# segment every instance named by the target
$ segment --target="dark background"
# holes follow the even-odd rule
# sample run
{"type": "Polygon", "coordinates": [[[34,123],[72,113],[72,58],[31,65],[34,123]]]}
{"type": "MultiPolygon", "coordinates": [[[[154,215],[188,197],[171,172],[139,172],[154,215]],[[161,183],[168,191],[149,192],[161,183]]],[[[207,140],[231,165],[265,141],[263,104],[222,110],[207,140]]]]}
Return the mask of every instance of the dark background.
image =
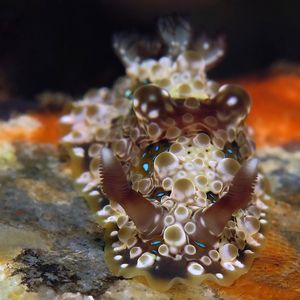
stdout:
{"type": "Polygon", "coordinates": [[[156,31],[156,21],[158,17],[166,14],[179,13],[188,17],[197,32],[205,32],[212,36],[223,34],[227,39],[227,55],[223,61],[210,75],[214,78],[227,78],[255,72],[260,72],[279,60],[285,60],[296,63],[300,63],[300,0],[291,1],[195,0],[104,0],[67,1],[61,0],[17,0],[0,0],[0,100],[19,99],[33,100],[35,95],[46,90],[67,92],[76,98],[92,87],[98,87],[111,84],[116,77],[124,73],[124,69],[112,51],[111,38],[114,32],[136,30],[141,33],[152,34],[156,31]]]}

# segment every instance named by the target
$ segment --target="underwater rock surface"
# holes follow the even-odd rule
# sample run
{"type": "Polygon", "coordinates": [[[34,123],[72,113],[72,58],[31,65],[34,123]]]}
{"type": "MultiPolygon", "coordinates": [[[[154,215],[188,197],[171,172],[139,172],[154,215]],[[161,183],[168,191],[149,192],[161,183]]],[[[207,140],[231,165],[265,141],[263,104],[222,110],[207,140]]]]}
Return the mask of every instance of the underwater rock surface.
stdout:
{"type": "Polygon", "coordinates": [[[63,163],[59,161],[57,150],[53,147],[40,144],[16,143],[0,143],[0,299],[155,299],[241,299],[258,299],[300,299],[300,144],[291,144],[285,147],[263,148],[258,152],[262,168],[269,178],[273,197],[269,218],[271,224],[266,235],[266,243],[250,271],[239,279],[231,287],[220,287],[208,282],[196,287],[176,286],[164,293],[154,291],[137,280],[123,280],[110,274],[103,260],[103,246],[101,229],[93,221],[84,200],[76,194],[70,177],[63,163]]]}
{"type": "MultiPolygon", "coordinates": [[[[13,299],[13,292],[5,294],[5,280],[9,283],[10,276],[18,277],[21,283],[28,291],[36,292],[43,288],[47,287],[60,294],[67,292],[79,292],[84,294],[95,295],[102,294],[115,279],[108,271],[103,260],[103,243],[101,239],[101,230],[90,219],[88,210],[83,199],[77,196],[72,187],[72,180],[60,170],[62,166],[53,147],[49,146],[42,146],[25,144],[0,144],[0,242],[0,263],[4,269],[8,261],[8,276],[0,285],[0,299],[13,299]]],[[[39,298],[45,299],[46,295],[39,298]]]]}

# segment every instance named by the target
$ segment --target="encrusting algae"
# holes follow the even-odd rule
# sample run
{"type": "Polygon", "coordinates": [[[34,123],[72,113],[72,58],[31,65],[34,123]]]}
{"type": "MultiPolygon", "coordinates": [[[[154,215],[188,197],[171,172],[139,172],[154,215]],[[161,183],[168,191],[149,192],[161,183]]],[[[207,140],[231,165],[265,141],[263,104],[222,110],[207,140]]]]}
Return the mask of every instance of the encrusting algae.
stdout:
{"type": "Polygon", "coordinates": [[[202,37],[193,39],[189,24],[181,18],[167,19],[159,21],[160,40],[152,42],[136,36],[117,35],[114,40],[114,48],[125,66],[127,75],[117,80],[112,89],[102,88],[86,95],[83,100],[75,103],[71,112],[60,119],[65,128],[65,134],[61,141],[62,148],[69,155],[78,186],[96,212],[96,219],[105,229],[105,252],[107,264],[114,274],[128,278],[144,276],[152,287],[161,290],[167,290],[176,282],[193,283],[197,284],[206,279],[212,280],[221,285],[229,285],[240,276],[248,271],[264,239],[267,204],[270,198],[266,193],[266,181],[258,169],[258,160],[254,157],[255,147],[248,129],[244,124],[250,109],[249,95],[241,87],[234,85],[220,85],[206,78],[206,72],[220,60],[224,52],[222,40],[211,41],[202,37]]]}

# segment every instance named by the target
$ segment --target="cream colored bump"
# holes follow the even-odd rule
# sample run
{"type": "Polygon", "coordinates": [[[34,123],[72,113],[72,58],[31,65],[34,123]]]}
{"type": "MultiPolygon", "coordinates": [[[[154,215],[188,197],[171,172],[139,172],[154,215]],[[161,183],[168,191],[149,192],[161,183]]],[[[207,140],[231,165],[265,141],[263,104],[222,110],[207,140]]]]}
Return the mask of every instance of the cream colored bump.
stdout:
{"type": "Polygon", "coordinates": [[[123,269],[127,268],[128,266],[129,265],[125,263],[123,264],[122,264],[119,266],[123,269]]]}
{"type": "Polygon", "coordinates": [[[140,247],[134,247],[130,249],[130,258],[133,259],[141,255],[142,253],[142,248],[140,247]]]}
{"type": "Polygon", "coordinates": [[[132,248],[137,242],[137,238],[136,237],[132,237],[128,239],[127,242],[127,246],[128,248],[132,248]]]}
{"type": "Polygon", "coordinates": [[[59,121],[60,123],[70,125],[74,123],[75,121],[75,120],[74,116],[70,114],[71,115],[65,115],[59,119],[59,121]]]}
{"type": "Polygon", "coordinates": [[[140,129],[138,128],[133,128],[130,132],[130,136],[132,139],[132,140],[136,141],[140,136],[141,132],[140,134],[140,129]]]}
{"type": "Polygon", "coordinates": [[[216,273],[216,277],[219,279],[223,279],[224,278],[223,274],[219,273],[216,273]]]}
{"type": "Polygon", "coordinates": [[[246,144],[245,144],[241,147],[240,147],[239,151],[242,157],[245,158],[249,156],[250,156],[251,152],[251,151],[250,147],[246,144]]]}
{"type": "Polygon", "coordinates": [[[154,162],[154,168],[155,170],[158,174],[160,178],[164,178],[165,177],[170,173],[174,172],[179,165],[179,163],[177,157],[173,154],[169,152],[162,152],[164,153],[160,153],[156,158],[154,162]]]}
{"type": "Polygon", "coordinates": [[[100,195],[99,191],[98,190],[94,190],[90,192],[89,191],[89,196],[94,197],[99,197],[100,195]]]}
{"type": "Polygon", "coordinates": [[[208,182],[208,180],[206,176],[204,175],[200,175],[196,177],[195,180],[196,185],[200,187],[200,188],[203,187],[207,186],[208,182]]]}
{"type": "Polygon", "coordinates": [[[246,143],[247,140],[246,139],[244,132],[240,132],[238,135],[237,140],[236,140],[239,146],[240,145],[244,145],[242,144],[246,143]]]}
{"type": "Polygon", "coordinates": [[[173,180],[169,177],[165,178],[162,182],[162,185],[163,189],[167,191],[171,191],[172,189],[173,184],[173,180]]]}
{"type": "Polygon", "coordinates": [[[244,264],[237,260],[234,262],[234,265],[238,267],[239,268],[243,268],[246,266],[244,264]]]}
{"type": "Polygon", "coordinates": [[[125,226],[128,222],[129,221],[129,217],[126,215],[122,215],[118,217],[117,222],[118,227],[121,228],[125,226]]]}
{"type": "Polygon", "coordinates": [[[150,137],[154,139],[160,136],[162,132],[162,131],[158,124],[156,123],[150,123],[147,129],[148,129],[148,133],[150,137]]]}
{"type": "Polygon", "coordinates": [[[153,110],[149,112],[148,115],[150,119],[156,119],[159,115],[159,111],[157,110],[153,110]]]}
{"type": "Polygon", "coordinates": [[[251,205],[253,206],[251,206],[247,208],[247,212],[248,212],[255,217],[258,218],[261,216],[265,216],[265,213],[261,213],[259,208],[255,206],[251,205]]]}
{"type": "Polygon", "coordinates": [[[169,252],[169,249],[167,245],[163,244],[159,246],[158,251],[160,255],[164,256],[168,256],[169,252]]]}
{"type": "Polygon", "coordinates": [[[216,127],[218,123],[217,119],[216,118],[212,116],[207,116],[209,117],[204,118],[204,123],[209,126],[212,127],[216,127]]]}
{"type": "Polygon", "coordinates": [[[112,242],[112,247],[115,248],[122,246],[120,245],[122,244],[118,241],[113,243],[112,242]]]}
{"type": "Polygon", "coordinates": [[[172,105],[168,103],[165,103],[164,107],[167,112],[170,113],[174,112],[174,109],[172,105]]]}
{"type": "Polygon", "coordinates": [[[175,224],[170,226],[165,229],[163,237],[164,237],[164,241],[170,246],[176,247],[180,247],[184,245],[186,242],[186,236],[184,231],[181,225],[177,224],[175,224]]]}
{"type": "Polygon", "coordinates": [[[170,225],[174,224],[175,220],[175,218],[171,215],[167,215],[164,219],[164,223],[166,226],[170,226],[170,225]]]}
{"type": "Polygon", "coordinates": [[[240,168],[240,166],[239,162],[234,159],[230,158],[224,158],[218,163],[217,170],[222,173],[224,174],[228,174],[232,176],[234,176],[240,168]]]}
{"type": "Polygon", "coordinates": [[[202,90],[204,87],[204,83],[200,80],[194,80],[192,83],[192,84],[194,88],[194,89],[198,90],[202,90]]]}
{"type": "Polygon", "coordinates": [[[100,216],[108,216],[113,214],[114,212],[113,207],[112,209],[111,205],[108,205],[104,206],[101,210],[97,211],[97,215],[100,216]]]}
{"type": "Polygon", "coordinates": [[[164,207],[168,208],[169,211],[174,205],[174,201],[170,200],[172,199],[168,199],[164,201],[163,204],[164,207]]]}
{"type": "Polygon", "coordinates": [[[229,113],[224,112],[226,111],[218,111],[216,115],[217,119],[220,121],[225,123],[229,123],[230,122],[231,114],[229,113]]]}
{"type": "Polygon", "coordinates": [[[189,212],[188,208],[182,205],[178,205],[178,206],[175,210],[174,214],[176,219],[177,220],[181,222],[186,220],[189,216],[189,212]]]}
{"type": "Polygon", "coordinates": [[[181,170],[175,174],[175,178],[177,179],[186,178],[187,177],[187,173],[183,170],[181,170]]]}
{"type": "Polygon", "coordinates": [[[137,268],[145,268],[149,267],[153,265],[155,261],[155,255],[151,253],[147,252],[143,254],[142,254],[137,261],[137,268]]]}
{"type": "Polygon", "coordinates": [[[212,154],[213,158],[214,158],[218,160],[223,159],[225,156],[224,152],[220,150],[216,150],[212,152],[212,154]]]}
{"type": "Polygon", "coordinates": [[[180,259],[180,255],[178,255],[178,251],[179,252],[177,247],[171,246],[170,245],[169,250],[170,254],[174,255],[172,256],[176,255],[175,258],[175,260],[177,256],[177,260],[180,259]]]}
{"type": "Polygon", "coordinates": [[[204,265],[208,266],[212,264],[212,263],[211,259],[207,256],[202,256],[200,260],[204,265]]]}
{"type": "Polygon", "coordinates": [[[210,250],[209,253],[210,258],[214,261],[216,262],[217,261],[220,259],[220,255],[218,251],[216,250],[210,250]]]}
{"type": "Polygon", "coordinates": [[[232,244],[228,243],[220,247],[219,251],[222,261],[228,262],[232,261],[237,257],[238,251],[237,247],[232,244]]]}
{"type": "Polygon", "coordinates": [[[100,144],[94,143],[89,147],[88,152],[89,157],[94,157],[99,156],[100,151],[102,147],[100,144]]]}
{"type": "Polygon", "coordinates": [[[227,106],[231,107],[236,105],[238,102],[238,98],[234,96],[232,96],[228,98],[226,102],[227,106]]]}
{"type": "Polygon", "coordinates": [[[184,145],[190,142],[190,139],[184,136],[180,136],[176,141],[177,142],[180,144],[184,145]]]}
{"type": "Polygon", "coordinates": [[[197,135],[193,140],[196,145],[200,147],[207,147],[210,143],[210,138],[207,134],[203,133],[201,133],[197,135]]]}
{"type": "Polygon", "coordinates": [[[175,143],[171,145],[169,150],[171,153],[178,154],[182,154],[184,149],[182,145],[179,143],[175,142],[175,143]]]}
{"type": "Polygon", "coordinates": [[[87,107],[83,105],[82,101],[79,102],[81,103],[77,103],[77,105],[73,108],[72,113],[76,116],[78,117],[79,116],[83,113],[86,108],[87,107]]]}
{"type": "Polygon", "coordinates": [[[123,258],[122,257],[121,255],[116,255],[115,257],[114,255],[114,260],[119,261],[123,258]]]}
{"type": "Polygon", "coordinates": [[[187,269],[189,273],[193,274],[191,275],[199,276],[203,274],[204,273],[204,269],[200,264],[193,262],[189,264],[187,269]]]}
{"type": "Polygon", "coordinates": [[[180,81],[180,74],[176,72],[177,73],[173,73],[171,77],[171,81],[173,85],[179,83],[180,81]]]}
{"type": "Polygon", "coordinates": [[[194,164],[191,162],[187,162],[185,163],[184,164],[184,169],[188,171],[194,170],[194,164]]]}
{"type": "Polygon", "coordinates": [[[198,100],[195,98],[187,98],[184,103],[184,107],[185,106],[190,109],[198,109],[200,104],[199,100],[198,100]]]}
{"type": "Polygon", "coordinates": [[[184,178],[182,178],[175,181],[172,191],[172,197],[176,198],[175,199],[180,201],[190,197],[194,195],[195,193],[195,187],[191,180],[184,178]]]}
{"type": "Polygon", "coordinates": [[[234,128],[233,127],[229,127],[227,131],[228,139],[229,142],[233,142],[234,141],[236,136],[236,132],[234,128]]]}
{"type": "Polygon", "coordinates": [[[258,219],[252,216],[246,216],[242,221],[242,227],[247,235],[252,235],[258,232],[260,228],[260,223],[258,219]]]}
{"type": "Polygon", "coordinates": [[[168,127],[169,126],[170,127],[171,126],[175,126],[176,124],[176,122],[173,118],[169,117],[165,120],[164,120],[168,127]]]}
{"type": "Polygon", "coordinates": [[[157,80],[156,83],[157,85],[163,88],[169,89],[168,88],[170,87],[171,83],[171,81],[167,78],[162,78],[164,79],[157,80]]]}
{"type": "Polygon", "coordinates": [[[85,112],[87,120],[91,120],[92,119],[98,114],[99,110],[98,106],[96,105],[90,105],[86,108],[86,112],[85,112]]]}
{"type": "Polygon", "coordinates": [[[103,128],[98,128],[96,131],[95,136],[95,140],[98,141],[102,141],[106,139],[109,131],[107,129],[103,128]]]}
{"type": "Polygon", "coordinates": [[[72,149],[74,155],[77,157],[83,158],[84,156],[84,149],[80,147],[76,147],[72,149]]]}
{"type": "Polygon", "coordinates": [[[219,149],[222,150],[224,148],[225,144],[225,140],[221,139],[223,138],[218,137],[214,137],[212,141],[214,146],[219,149]]]}
{"type": "Polygon", "coordinates": [[[215,172],[214,172],[209,169],[207,169],[205,173],[206,178],[207,176],[208,181],[210,181],[214,180],[216,176],[215,172]]]}
{"type": "Polygon", "coordinates": [[[226,269],[230,271],[234,271],[235,269],[235,267],[231,264],[233,263],[227,262],[223,262],[221,265],[226,269]]]}
{"type": "Polygon", "coordinates": [[[200,198],[204,200],[208,199],[207,198],[207,196],[206,192],[202,191],[201,191],[198,193],[200,198]]]}
{"type": "Polygon", "coordinates": [[[186,96],[188,96],[191,92],[192,90],[189,84],[187,83],[184,83],[180,84],[177,88],[177,89],[179,97],[186,96]]]}
{"type": "Polygon", "coordinates": [[[189,113],[185,113],[182,118],[183,122],[186,123],[192,123],[194,121],[194,117],[193,115],[189,113]]]}
{"type": "Polygon", "coordinates": [[[152,183],[151,179],[147,178],[140,180],[138,184],[138,189],[142,194],[146,194],[150,191],[152,184],[152,183]]]}
{"type": "Polygon", "coordinates": [[[139,105],[139,100],[135,98],[133,101],[133,105],[134,107],[138,107],[139,105]]]}
{"type": "Polygon", "coordinates": [[[171,127],[167,129],[166,136],[167,139],[174,139],[178,137],[181,133],[181,130],[177,127],[171,127]]]}
{"type": "Polygon", "coordinates": [[[118,231],[115,230],[111,232],[110,235],[112,237],[114,237],[118,235],[118,231]]]}
{"type": "Polygon", "coordinates": [[[82,173],[76,180],[76,183],[79,184],[85,184],[83,185],[87,184],[92,181],[92,177],[90,173],[91,172],[86,172],[82,173]]]}
{"type": "Polygon", "coordinates": [[[89,165],[89,169],[90,171],[94,176],[98,176],[99,172],[99,165],[100,161],[98,157],[94,157],[96,158],[92,158],[89,165]]]}
{"type": "Polygon", "coordinates": [[[125,227],[125,226],[121,228],[118,233],[118,237],[121,242],[126,243],[133,235],[134,234],[134,230],[132,228],[128,227],[125,227]]]}
{"type": "Polygon", "coordinates": [[[159,63],[156,63],[152,66],[151,71],[151,72],[155,78],[161,78],[163,76],[165,72],[163,71],[165,71],[163,66],[159,63]]]}
{"type": "Polygon", "coordinates": [[[245,235],[244,231],[238,230],[236,232],[238,238],[243,239],[241,240],[245,240],[246,239],[246,235],[245,235]]]}
{"type": "Polygon", "coordinates": [[[190,235],[195,233],[196,231],[196,227],[195,223],[191,222],[187,222],[184,227],[184,229],[186,232],[186,233],[190,235]]]}
{"type": "MultiPolygon", "coordinates": [[[[197,157],[203,160],[207,161],[207,158],[204,151],[201,151],[197,153],[197,157]]],[[[205,149],[208,150],[208,148],[205,149]]]]}
{"type": "Polygon", "coordinates": [[[192,245],[189,244],[184,247],[184,252],[189,255],[195,255],[196,253],[196,248],[192,245]]]}
{"type": "Polygon", "coordinates": [[[181,72],[185,70],[191,70],[195,69],[198,72],[204,68],[204,62],[201,53],[197,51],[189,50],[190,51],[186,51],[179,55],[177,59],[177,63],[178,67],[181,72]]]}
{"type": "Polygon", "coordinates": [[[204,167],[204,163],[203,159],[198,157],[199,158],[194,159],[193,162],[194,163],[196,168],[198,169],[202,169],[204,167]]]}
{"type": "Polygon", "coordinates": [[[181,81],[186,82],[190,82],[191,80],[191,76],[190,72],[186,71],[186,72],[181,73],[181,76],[180,74],[181,81]]]}
{"type": "Polygon", "coordinates": [[[223,187],[223,183],[219,180],[216,180],[212,182],[211,185],[211,191],[216,194],[219,194],[221,191],[223,187]]]}

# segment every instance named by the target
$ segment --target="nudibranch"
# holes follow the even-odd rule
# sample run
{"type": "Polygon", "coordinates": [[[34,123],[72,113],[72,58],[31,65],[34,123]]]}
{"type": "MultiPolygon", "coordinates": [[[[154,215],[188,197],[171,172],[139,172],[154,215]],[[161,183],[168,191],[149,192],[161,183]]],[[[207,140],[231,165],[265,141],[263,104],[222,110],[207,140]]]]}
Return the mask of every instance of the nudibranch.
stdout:
{"type": "Polygon", "coordinates": [[[199,283],[207,278],[221,285],[229,285],[249,268],[263,242],[267,221],[266,217],[269,197],[266,191],[267,182],[259,170],[250,130],[244,124],[250,109],[249,95],[242,87],[234,85],[220,85],[206,78],[206,72],[220,60],[224,52],[222,39],[211,41],[204,37],[192,38],[190,25],[182,18],[168,19],[159,21],[159,38],[153,42],[134,35],[117,35],[114,40],[114,48],[126,68],[126,76],[117,80],[112,89],[103,88],[89,93],[80,101],[74,103],[70,113],[62,117],[61,122],[67,130],[60,143],[70,156],[77,183],[95,211],[95,217],[105,230],[105,255],[107,264],[114,274],[128,278],[144,276],[150,285],[161,290],[166,290],[176,282],[199,283]]]}

